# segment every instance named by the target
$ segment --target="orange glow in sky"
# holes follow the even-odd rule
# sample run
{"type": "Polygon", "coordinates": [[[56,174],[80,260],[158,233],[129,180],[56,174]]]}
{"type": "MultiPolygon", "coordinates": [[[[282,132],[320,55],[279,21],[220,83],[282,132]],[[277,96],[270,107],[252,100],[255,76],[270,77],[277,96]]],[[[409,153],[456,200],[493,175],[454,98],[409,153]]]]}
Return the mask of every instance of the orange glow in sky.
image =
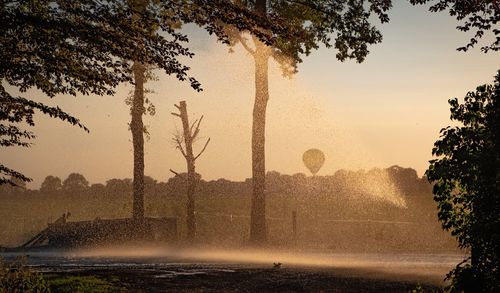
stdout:
{"type": "MultiPolygon", "coordinates": [[[[364,64],[357,64],[353,61],[341,63],[335,59],[335,51],[322,48],[308,57],[299,65],[299,73],[290,80],[282,77],[278,66],[272,62],[270,72],[270,97],[267,116],[266,161],[267,169],[290,174],[301,172],[308,173],[302,162],[302,153],[309,148],[319,148],[326,154],[326,161],[318,175],[331,174],[340,169],[366,169],[396,165],[415,168],[421,176],[431,158],[431,150],[441,128],[450,124],[447,100],[453,97],[461,98],[478,85],[492,82],[500,61],[499,53],[485,54],[476,49],[466,53],[456,52],[456,48],[466,43],[469,36],[456,30],[457,22],[447,14],[431,14],[423,7],[412,7],[405,1],[396,1],[389,24],[380,25],[385,40],[372,48],[364,64]]],[[[180,126],[171,113],[179,100],[187,100],[190,114],[204,117],[200,135],[211,138],[211,142],[203,156],[197,162],[197,171],[206,179],[224,178],[234,180],[242,180],[251,176],[251,123],[254,94],[253,61],[240,46],[230,55],[227,48],[198,30],[188,27],[192,49],[197,55],[187,62],[192,68],[191,73],[203,84],[204,92],[197,93],[175,79],[158,71],[159,81],[152,81],[147,86],[157,92],[149,96],[156,107],[156,116],[144,118],[152,137],[145,145],[145,173],[162,182],[172,176],[168,169],[185,172],[185,160],[171,143],[171,137],[180,126]]],[[[131,178],[133,165],[131,136],[127,124],[130,120],[129,110],[124,101],[131,86],[122,85],[114,97],[77,96],[79,97],[57,96],[52,100],[35,91],[30,91],[26,96],[61,108],[78,117],[91,130],[90,134],[57,120],[38,115],[34,131],[38,136],[31,148],[2,148],[0,155],[4,164],[35,179],[28,187],[38,188],[46,175],[54,175],[65,179],[70,172],[80,172],[92,183],[102,183],[111,178],[131,178]]]]}

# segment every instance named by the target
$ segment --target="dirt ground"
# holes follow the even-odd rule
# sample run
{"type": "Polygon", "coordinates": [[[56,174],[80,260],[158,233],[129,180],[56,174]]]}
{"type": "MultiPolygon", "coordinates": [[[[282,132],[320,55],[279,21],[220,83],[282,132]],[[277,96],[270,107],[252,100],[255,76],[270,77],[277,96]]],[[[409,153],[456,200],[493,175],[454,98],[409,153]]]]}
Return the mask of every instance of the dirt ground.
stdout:
{"type": "Polygon", "coordinates": [[[211,268],[195,266],[164,270],[160,268],[156,269],[123,268],[117,267],[89,268],[77,268],[73,270],[58,272],[54,269],[49,275],[60,277],[96,277],[108,281],[121,291],[138,292],[410,292],[419,288],[426,292],[433,291],[440,291],[444,285],[440,278],[428,276],[417,276],[400,272],[394,272],[372,271],[368,269],[358,269],[336,268],[325,269],[311,268],[260,268],[256,267],[238,268],[211,268]]]}

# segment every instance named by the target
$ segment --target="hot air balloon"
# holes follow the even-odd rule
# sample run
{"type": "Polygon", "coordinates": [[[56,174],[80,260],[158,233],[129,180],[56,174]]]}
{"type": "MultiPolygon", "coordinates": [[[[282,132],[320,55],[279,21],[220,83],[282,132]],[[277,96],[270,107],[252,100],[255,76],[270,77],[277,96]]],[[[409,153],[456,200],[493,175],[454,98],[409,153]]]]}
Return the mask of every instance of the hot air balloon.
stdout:
{"type": "Polygon", "coordinates": [[[325,156],[323,152],[321,150],[312,148],[303,153],[303,159],[304,165],[308,168],[310,172],[314,175],[318,172],[323,165],[325,160],[325,156]]]}

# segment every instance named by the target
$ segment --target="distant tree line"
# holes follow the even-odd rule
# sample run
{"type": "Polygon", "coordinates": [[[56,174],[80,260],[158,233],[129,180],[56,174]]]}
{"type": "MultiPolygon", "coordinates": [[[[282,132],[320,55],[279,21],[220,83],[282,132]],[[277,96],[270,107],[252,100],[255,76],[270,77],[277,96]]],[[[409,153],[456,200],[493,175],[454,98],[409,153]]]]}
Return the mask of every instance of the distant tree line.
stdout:
{"type": "MultiPolygon", "coordinates": [[[[339,170],[333,175],[311,177],[302,173],[288,175],[273,171],[267,172],[266,177],[267,186],[266,193],[272,194],[315,196],[341,196],[347,193],[359,192],[356,187],[368,183],[370,178],[384,176],[402,195],[411,196],[422,194],[430,194],[432,188],[426,178],[419,177],[414,169],[394,166],[384,169],[375,168],[367,171],[362,170],[356,171],[339,170]]],[[[71,173],[63,180],[58,177],[50,175],[45,178],[38,190],[27,189],[25,184],[19,182],[19,187],[4,185],[0,186],[0,196],[17,194],[32,195],[46,195],[85,196],[120,196],[129,197],[132,192],[132,179],[109,179],[104,184],[98,183],[90,184],[83,174],[71,173]]],[[[197,193],[208,196],[227,195],[248,195],[252,193],[252,178],[244,181],[231,181],[223,178],[209,181],[201,179],[201,175],[197,174],[200,178],[197,193]]],[[[165,182],[159,182],[149,176],[145,176],[145,196],[185,196],[186,192],[185,180],[181,177],[187,174],[180,174],[170,178],[165,182]]]]}

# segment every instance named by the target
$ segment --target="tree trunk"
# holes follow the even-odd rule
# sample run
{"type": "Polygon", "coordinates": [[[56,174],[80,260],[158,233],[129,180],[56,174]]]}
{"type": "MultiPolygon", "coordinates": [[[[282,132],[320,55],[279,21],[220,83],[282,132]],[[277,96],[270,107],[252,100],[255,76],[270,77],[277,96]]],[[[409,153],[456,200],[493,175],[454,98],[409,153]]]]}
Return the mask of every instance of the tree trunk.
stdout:
{"type": "MultiPolygon", "coordinates": [[[[134,59],[134,61],[132,69],[135,83],[133,100],[131,112],[131,119],[130,128],[132,133],[132,137],[134,157],[133,178],[133,197],[132,218],[139,237],[143,237],[144,227],[144,135],[144,126],[142,118],[144,111],[144,85],[146,81],[145,73],[146,71],[146,65],[134,59]]],[[[132,22],[138,22],[141,18],[141,13],[145,10],[149,0],[128,0],[129,6],[135,11],[132,16],[132,22]]]]}
{"type": "Polygon", "coordinates": [[[187,165],[188,165],[187,201],[187,207],[186,205],[187,215],[186,221],[187,227],[187,237],[188,241],[193,241],[195,237],[196,233],[195,207],[195,202],[194,195],[196,186],[195,169],[195,165],[193,161],[189,161],[187,165]]]}
{"type": "Polygon", "coordinates": [[[189,122],[187,111],[187,106],[185,101],[180,101],[180,114],[183,126],[183,132],[186,150],[186,159],[188,172],[187,183],[187,204],[186,208],[187,212],[187,239],[190,241],[194,240],[196,232],[195,211],[195,203],[194,196],[196,185],[195,160],[192,147],[193,139],[189,122]]]}
{"type": "Polygon", "coordinates": [[[135,85],[132,110],[131,111],[131,115],[132,117],[130,126],[132,134],[134,156],[133,179],[133,219],[138,227],[142,226],[144,218],[144,136],[143,138],[144,127],[142,118],[144,111],[144,94],[145,72],[145,65],[139,62],[134,62],[133,70],[135,85]]]}
{"type": "Polygon", "coordinates": [[[253,113],[252,142],[252,164],[253,188],[251,212],[250,237],[250,242],[254,244],[265,244],[267,240],[266,211],[265,186],[265,134],[266,114],[267,104],[269,99],[268,84],[268,70],[269,50],[264,43],[255,40],[256,48],[254,56],[255,64],[255,88],[256,92],[253,113]]]}

